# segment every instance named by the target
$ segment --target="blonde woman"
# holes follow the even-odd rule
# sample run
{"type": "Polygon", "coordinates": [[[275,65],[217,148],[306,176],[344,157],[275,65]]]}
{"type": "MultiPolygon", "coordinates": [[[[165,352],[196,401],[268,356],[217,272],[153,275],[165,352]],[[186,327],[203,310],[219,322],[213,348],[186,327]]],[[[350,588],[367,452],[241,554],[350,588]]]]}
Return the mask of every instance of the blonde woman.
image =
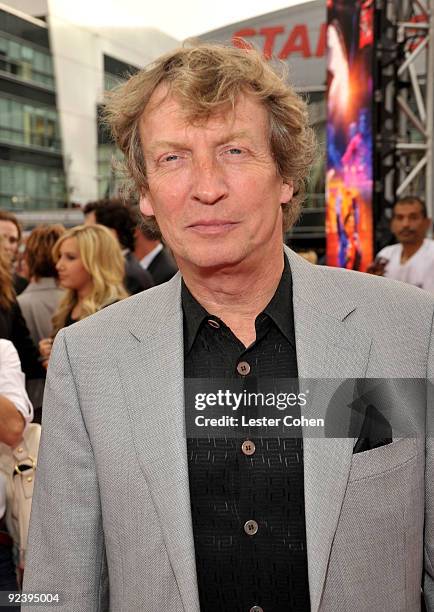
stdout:
{"type": "Polygon", "coordinates": [[[40,354],[47,365],[51,350],[53,339],[59,330],[96,312],[103,308],[128,296],[123,284],[124,268],[124,261],[119,244],[108,229],[100,225],[87,226],[81,225],[66,231],[55,244],[53,251],[60,286],[66,289],[66,293],[53,317],[53,330],[52,337],[41,340],[39,344],[40,354]]]}

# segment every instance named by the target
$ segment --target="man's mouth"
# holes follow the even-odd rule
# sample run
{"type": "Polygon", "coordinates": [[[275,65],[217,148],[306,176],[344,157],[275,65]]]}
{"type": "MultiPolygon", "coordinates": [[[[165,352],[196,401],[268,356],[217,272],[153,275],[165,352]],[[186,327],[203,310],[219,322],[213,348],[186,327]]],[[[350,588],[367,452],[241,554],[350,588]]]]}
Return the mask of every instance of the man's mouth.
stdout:
{"type": "Polygon", "coordinates": [[[189,230],[190,229],[198,233],[209,234],[216,234],[225,232],[230,230],[237,226],[238,222],[231,221],[229,220],[213,219],[211,220],[200,220],[193,223],[187,226],[189,230]]]}

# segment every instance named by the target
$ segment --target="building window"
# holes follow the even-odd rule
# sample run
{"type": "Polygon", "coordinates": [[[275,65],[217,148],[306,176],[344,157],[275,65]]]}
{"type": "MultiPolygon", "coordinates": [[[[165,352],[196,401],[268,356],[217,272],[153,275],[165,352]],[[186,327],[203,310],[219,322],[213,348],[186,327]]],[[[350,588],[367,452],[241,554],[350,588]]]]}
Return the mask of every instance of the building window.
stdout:
{"type": "Polygon", "coordinates": [[[49,149],[53,151],[60,151],[61,144],[57,113],[55,109],[34,104],[29,104],[16,99],[4,97],[0,97],[0,141],[12,144],[49,149]]]}
{"type": "Polygon", "coordinates": [[[123,156],[119,149],[114,145],[110,144],[98,144],[98,198],[117,197],[124,182],[123,174],[119,169],[123,156]]]}
{"type": "Polygon", "coordinates": [[[26,81],[35,83],[53,91],[55,87],[53,66],[51,55],[47,52],[37,49],[29,44],[11,38],[3,32],[0,32],[0,72],[6,72],[26,81]]]}
{"type": "Polygon", "coordinates": [[[22,164],[17,164],[0,160],[0,208],[18,211],[25,210],[43,210],[63,207],[67,199],[64,174],[62,170],[22,164]]]}

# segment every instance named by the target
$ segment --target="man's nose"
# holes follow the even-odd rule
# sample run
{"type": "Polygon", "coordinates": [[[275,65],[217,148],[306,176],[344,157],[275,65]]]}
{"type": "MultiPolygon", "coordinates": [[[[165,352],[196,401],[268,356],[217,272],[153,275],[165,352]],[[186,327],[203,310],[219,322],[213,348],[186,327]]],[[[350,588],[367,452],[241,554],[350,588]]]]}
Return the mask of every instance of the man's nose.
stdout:
{"type": "Polygon", "coordinates": [[[219,165],[218,161],[214,159],[207,159],[199,161],[194,164],[193,174],[193,179],[192,196],[195,200],[207,205],[213,205],[225,198],[228,194],[228,189],[223,170],[219,165]]]}

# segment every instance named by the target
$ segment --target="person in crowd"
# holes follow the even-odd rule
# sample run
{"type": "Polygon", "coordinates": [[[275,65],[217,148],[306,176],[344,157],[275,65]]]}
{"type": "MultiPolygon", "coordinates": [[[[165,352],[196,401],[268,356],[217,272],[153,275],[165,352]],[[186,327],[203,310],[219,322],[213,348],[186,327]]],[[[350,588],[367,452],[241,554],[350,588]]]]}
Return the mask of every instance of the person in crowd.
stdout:
{"type": "Polygon", "coordinates": [[[27,379],[38,379],[45,377],[45,372],[40,363],[38,350],[32,340],[16,297],[14,287],[12,275],[10,269],[10,258],[3,247],[3,239],[0,235],[0,338],[11,340],[18,352],[22,367],[27,379]]]}
{"type": "MultiPolygon", "coordinates": [[[[5,452],[4,445],[14,448],[20,443],[26,423],[32,421],[33,409],[26,392],[24,376],[17,351],[11,342],[0,338],[0,453],[5,452]]],[[[13,542],[7,530],[5,521],[6,505],[6,492],[7,476],[0,471],[0,591],[14,591],[18,589],[17,578],[13,556],[13,542]]],[[[0,606],[1,610],[6,609],[0,606]]]]}
{"type": "MultiPolygon", "coordinates": [[[[339,437],[306,422],[328,391],[327,380],[339,378],[349,391],[345,398],[335,394],[326,403],[344,426],[350,418],[355,379],[434,376],[434,297],[413,287],[353,271],[311,265],[283,245],[283,235],[296,220],[315,149],[306,104],[275,68],[255,50],[206,43],[173,49],[113,91],[105,112],[140,197],[140,211],[159,227],[164,241],[173,252],[180,272],[167,283],[143,292],[58,333],[53,350],[46,389],[44,433],[34,497],[24,590],[50,592],[61,584],[63,599],[58,611],[133,610],[156,612],[238,611],[349,612],[420,610],[422,584],[427,610],[434,610],[434,445],[423,429],[433,425],[424,392],[413,398],[406,412],[423,415],[421,435],[403,437],[387,426],[382,436],[370,428],[368,409],[355,430],[339,437]],[[240,390],[265,391],[268,378],[284,386],[289,377],[298,385],[309,378],[316,389],[306,404],[288,405],[287,416],[304,415],[285,432],[256,424],[244,426],[240,417],[256,413],[255,406],[242,406],[237,414],[228,399],[217,406],[215,379],[224,379],[240,390]],[[221,413],[240,419],[229,432],[215,423],[196,423],[196,415],[214,415],[221,413]],[[209,405],[204,411],[189,400],[188,389],[209,395],[209,405]]],[[[267,417],[282,416],[270,407],[267,417]]],[[[23,612],[44,610],[24,605],[23,612]]]]}
{"type": "Polygon", "coordinates": [[[25,256],[31,282],[17,299],[34,343],[38,345],[40,340],[49,336],[52,330],[52,317],[64,292],[58,285],[56,265],[53,256],[53,248],[57,241],[65,233],[64,225],[40,225],[32,231],[27,241],[25,256]]]}
{"type": "MultiPolygon", "coordinates": [[[[41,340],[50,336],[52,329],[52,318],[64,292],[57,284],[57,272],[52,252],[56,242],[65,231],[64,225],[42,225],[35,228],[27,239],[25,255],[26,266],[31,282],[17,299],[34,344],[38,346],[41,340]]],[[[45,377],[27,382],[27,390],[34,408],[36,422],[41,422],[41,417],[42,402],[45,383],[45,377]]]]}
{"type": "Polygon", "coordinates": [[[86,226],[82,225],[68,230],[62,234],[54,246],[53,253],[59,280],[59,285],[66,290],[65,294],[53,316],[52,321],[53,325],[51,337],[43,338],[39,344],[40,352],[46,366],[50,356],[53,339],[59,330],[85,318],[103,308],[128,296],[123,285],[124,265],[121,249],[116,239],[108,229],[101,225],[86,226]]]}
{"type": "Polygon", "coordinates": [[[22,236],[21,226],[18,220],[14,214],[8,211],[0,210],[0,234],[2,235],[4,242],[4,249],[9,260],[13,277],[14,286],[16,294],[19,295],[26,287],[29,281],[15,272],[14,266],[18,256],[18,251],[22,236]]]}
{"type": "Polygon", "coordinates": [[[134,255],[144,269],[149,271],[156,285],[166,282],[172,278],[176,273],[178,268],[171,254],[165,245],[161,242],[161,233],[153,227],[149,227],[144,221],[142,216],[138,207],[132,207],[132,211],[136,218],[135,239],[135,246],[134,255]]]}
{"type": "Polygon", "coordinates": [[[133,254],[135,246],[134,243],[134,235],[135,221],[131,210],[124,205],[121,200],[115,199],[108,199],[88,203],[84,208],[85,224],[100,224],[105,226],[112,230],[120,243],[125,260],[125,286],[130,295],[132,295],[149,288],[154,285],[153,279],[148,271],[142,268],[133,254]]]}
{"type": "Polygon", "coordinates": [[[428,218],[425,203],[419,198],[415,196],[407,196],[396,201],[393,207],[391,225],[391,230],[398,244],[385,247],[378,253],[374,262],[368,271],[375,274],[404,282],[434,293],[434,241],[426,237],[432,221],[428,218]]]}

